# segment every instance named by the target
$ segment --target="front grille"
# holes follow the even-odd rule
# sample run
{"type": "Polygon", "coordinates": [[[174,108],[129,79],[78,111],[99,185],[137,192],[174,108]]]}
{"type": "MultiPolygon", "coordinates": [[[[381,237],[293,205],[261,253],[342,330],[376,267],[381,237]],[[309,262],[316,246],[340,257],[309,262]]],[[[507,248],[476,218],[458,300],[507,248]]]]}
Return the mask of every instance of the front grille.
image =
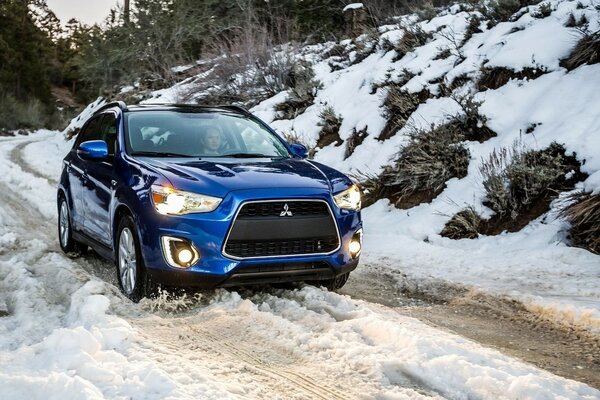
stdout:
{"type": "Polygon", "coordinates": [[[339,237],[335,223],[327,203],[320,201],[300,201],[291,201],[254,202],[243,205],[231,227],[224,249],[225,255],[237,258],[249,258],[294,255],[327,254],[335,251],[339,245],[339,237]]]}
{"type": "Polygon", "coordinates": [[[279,217],[286,204],[292,208],[293,215],[298,216],[329,216],[329,210],[326,203],[318,201],[296,201],[292,202],[278,201],[276,202],[248,203],[244,206],[238,215],[238,219],[244,219],[266,217],[279,217]]]}

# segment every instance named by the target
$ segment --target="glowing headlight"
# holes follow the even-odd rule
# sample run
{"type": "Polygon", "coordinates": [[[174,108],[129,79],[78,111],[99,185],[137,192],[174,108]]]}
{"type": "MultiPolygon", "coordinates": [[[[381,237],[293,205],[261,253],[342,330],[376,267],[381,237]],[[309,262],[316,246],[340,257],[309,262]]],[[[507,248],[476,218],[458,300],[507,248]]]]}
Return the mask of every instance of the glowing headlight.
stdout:
{"type": "Polygon", "coordinates": [[[216,209],[223,199],[210,196],[176,190],[170,187],[158,186],[152,186],[152,200],[156,209],[160,214],[169,215],[180,215],[190,213],[201,213],[210,212],[216,209]]]}
{"type": "Polygon", "coordinates": [[[356,211],[360,210],[361,206],[361,196],[359,188],[355,185],[353,185],[341,193],[334,196],[334,200],[336,204],[339,208],[352,210],[356,211]]]}

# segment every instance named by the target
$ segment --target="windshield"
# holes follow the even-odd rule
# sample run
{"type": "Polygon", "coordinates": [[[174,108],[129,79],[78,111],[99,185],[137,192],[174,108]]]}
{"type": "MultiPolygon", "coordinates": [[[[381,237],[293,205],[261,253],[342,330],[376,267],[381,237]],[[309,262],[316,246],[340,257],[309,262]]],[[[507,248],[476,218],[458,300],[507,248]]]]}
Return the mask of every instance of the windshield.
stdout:
{"type": "Polygon", "coordinates": [[[277,158],[290,156],[286,147],[279,139],[259,123],[248,117],[237,114],[222,112],[139,111],[127,114],[127,143],[129,155],[138,155],[189,157],[268,157],[277,158]]]}

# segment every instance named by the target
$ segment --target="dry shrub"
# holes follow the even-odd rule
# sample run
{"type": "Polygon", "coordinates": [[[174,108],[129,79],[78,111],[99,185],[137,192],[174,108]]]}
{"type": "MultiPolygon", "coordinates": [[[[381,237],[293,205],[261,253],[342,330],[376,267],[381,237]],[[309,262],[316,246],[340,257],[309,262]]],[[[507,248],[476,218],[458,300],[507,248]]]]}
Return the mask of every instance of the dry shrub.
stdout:
{"type": "Polygon", "coordinates": [[[430,32],[426,32],[418,25],[404,27],[404,34],[402,38],[393,47],[397,54],[394,61],[396,61],[400,59],[417,48],[424,45],[432,38],[432,34],[430,32]]]}
{"type": "Polygon", "coordinates": [[[525,68],[521,71],[517,72],[509,68],[501,67],[483,67],[481,70],[481,75],[477,83],[479,91],[494,90],[504,85],[513,79],[518,80],[522,80],[526,79],[533,80],[546,73],[547,70],[540,68],[532,69],[534,68],[525,68]]]}
{"type": "Polygon", "coordinates": [[[384,117],[388,120],[386,125],[377,139],[380,140],[385,140],[390,138],[405,125],[410,116],[418,107],[421,104],[431,97],[431,93],[425,89],[417,93],[411,93],[400,88],[404,85],[399,83],[390,85],[388,92],[383,104],[384,110],[384,117]]]}
{"type": "Polygon", "coordinates": [[[277,105],[274,109],[279,112],[278,118],[283,119],[292,119],[301,114],[311,105],[312,105],[318,91],[322,86],[321,82],[314,79],[314,73],[312,67],[306,63],[297,63],[290,72],[290,90],[286,101],[277,105]]]}
{"type": "Polygon", "coordinates": [[[342,123],[342,119],[331,106],[327,106],[319,113],[320,120],[317,125],[322,127],[321,129],[317,143],[317,148],[323,148],[333,143],[337,146],[340,146],[343,142],[339,135],[339,130],[342,123]]]}
{"type": "Polygon", "coordinates": [[[476,212],[473,207],[469,206],[456,214],[447,222],[440,234],[441,236],[450,238],[451,239],[474,239],[479,236],[480,226],[482,219],[476,212]]]}
{"type": "Polygon", "coordinates": [[[487,126],[487,117],[481,114],[479,110],[483,102],[475,100],[474,95],[468,94],[469,95],[455,96],[451,97],[461,108],[463,113],[452,117],[447,124],[449,129],[453,129],[462,134],[463,140],[476,141],[482,143],[498,135],[487,126]]]}
{"type": "Polygon", "coordinates": [[[582,179],[584,175],[579,170],[580,164],[574,156],[567,156],[562,145],[553,142],[548,148],[541,150],[526,150],[521,141],[516,141],[512,146],[493,151],[491,155],[482,164],[480,170],[483,177],[483,184],[486,195],[485,205],[497,213],[485,227],[484,232],[490,234],[495,234],[507,230],[513,232],[519,230],[532,220],[547,212],[551,201],[559,191],[572,188],[576,181],[582,179]],[[573,171],[569,179],[565,176],[573,171]]]}
{"type": "Polygon", "coordinates": [[[570,204],[565,207],[561,210],[561,216],[567,220],[572,225],[569,232],[570,236],[571,244],[577,247],[581,247],[600,255],[600,194],[593,195],[589,193],[579,192],[569,196],[570,204]]]}
{"type": "Polygon", "coordinates": [[[447,181],[452,178],[462,178],[466,176],[470,156],[469,152],[462,143],[463,135],[447,125],[442,125],[426,130],[414,129],[409,135],[409,142],[398,154],[393,165],[386,167],[381,176],[383,185],[387,187],[393,202],[400,208],[408,208],[425,201],[430,201],[442,191],[447,181]]]}
{"type": "Polygon", "coordinates": [[[346,142],[346,150],[344,156],[344,160],[350,157],[358,146],[362,143],[367,136],[368,136],[367,127],[359,131],[354,128],[353,132],[349,139],[346,142]]]}
{"type": "Polygon", "coordinates": [[[593,33],[585,33],[583,37],[579,41],[569,56],[561,61],[560,65],[568,70],[572,70],[584,64],[593,64],[600,63],[600,30],[593,33]]]}

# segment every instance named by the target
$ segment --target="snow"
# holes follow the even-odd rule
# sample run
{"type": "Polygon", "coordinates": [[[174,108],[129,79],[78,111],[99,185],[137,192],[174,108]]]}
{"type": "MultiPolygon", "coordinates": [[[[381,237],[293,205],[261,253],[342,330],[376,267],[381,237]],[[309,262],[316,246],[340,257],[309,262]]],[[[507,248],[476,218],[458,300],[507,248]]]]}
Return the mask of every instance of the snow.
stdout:
{"type": "Polygon", "coordinates": [[[364,7],[363,3],[351,3],[344,7],[343,12],[346,12],[347,10],[351,10],[363,8],[364,7]]]}
{"type": "MultiPolygon", "coordinates": [[[[194,298],[145,301],[136,306],[125,299],[114,285],[114,266],[92,257],[71,260],[61,254],[56,243],[56,186],[64,156],[71,146],[59,132],[41,131],[28,137],[0,138],[0,300],[0,392],[2,398],[149,398],[305,398],[306,387],[276,385],[287,394],[275,393],[266,382],[296,376],[311,377],[329,390],[371,398],[600,399],[600,392],[585,385],[553,375],[478,344],[401,315],[392,309],[311,287],[250,293],[219,290],[194,298]],[[13,160],[18,145],[27,168],[13,160]]],[[[287,98],[285,91],[259,104],[251,110],[281,133],[294,131],[314,145],[319,137],[319,111],[330,105],[343,119],[339,136],[346,141],[354,130],[366,129],[368,136],[348,159],[344,159],[345,145],[319,149],[315,160],[347,172],[379,172],[403,146],[410,128],[438,124],[461,111],[450,97],[433,98],[418,107],[404,128],[386,142],[375,140],[385,125],[381,109],[386,89],[371,90],[374,84],[400,79],[404,68],[416,74],[403,88],[412,93],[425,89],[438,94],[438,78],[448,83],[461,74],[476,78],[481,67],[534,68],[547,72],[535,80],[513,80],[501,88],[476,94],[489,125],[499,135],[484,143],[468,142],[471,158],[467,177],[449,181],[443,192],[430,203],[399,211],[383,199],[363,211],[365,241],[360,269],[378,265],[398,272],[424,291],[436,289],[440,282],[497,297],[517,300],[535,315],[596,333],[600,332],[600,257],[565,244],[566,224],[556,216],[560,200],[553,202],[551,211],[519,232],[455,241],[438,236],[449,217],[468,204],[487,217],[492,212],[482,204],[483,194],[479,166],[483,157],[519,138],[529,148],[542,148],[554,141],[563,142],[569,152],[575,152],[589,176],[577,189],[600,192],[600,64],[582,66],[568,73],[557,61],[569,53],[579,36],[563,25],[569,14],[586,15],[592,30],[599,26],[594,1],[581,0],[582,10],[572,1],[551,0],[552,15],[539,20],[526,11],[516,21],[501,23],[474,35],[462,48],[464,61],[454,54],[445,60],[433,60],[442,49],[453,48],[448,36],[463,37],[470,13],[455,8],[429,21],[416,22],[414,17],[399,18],[399,24],[379,28],[382,36],[395,43],[403,37],[401,25],[416,23],[433,36],[429,42],[394,62],[394,54],[378,50],[362,61],[336,72],[316,56],[323,46],[308,47],[305,56],[314,62],[315,75],[323,84],[312,106],[293,120],[276,120],[275,106],[287,98]],[[522,134],[532,123],[538,124],[533,134],[522,134]]],[[[202,74],[156,92],[147,102],[176,102],[188,94],[202,74]]],[[[76,129],[104,102],[98,98],[64,132],[76,129]]]]}

